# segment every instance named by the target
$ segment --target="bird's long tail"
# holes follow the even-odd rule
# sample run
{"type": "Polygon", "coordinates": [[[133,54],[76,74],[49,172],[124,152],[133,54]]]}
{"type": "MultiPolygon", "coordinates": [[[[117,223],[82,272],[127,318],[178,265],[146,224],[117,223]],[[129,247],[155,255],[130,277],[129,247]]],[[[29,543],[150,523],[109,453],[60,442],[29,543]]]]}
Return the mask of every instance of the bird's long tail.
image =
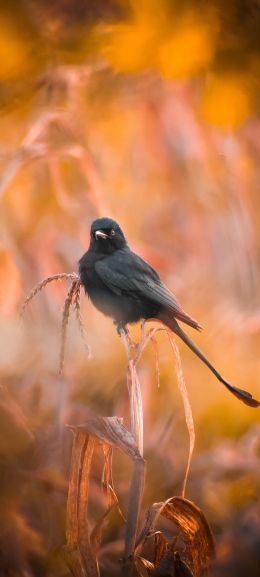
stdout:
{"type": "Polygon", "coordinates": [[[254,399],[250,393],[239,388],[235,387],[225,380],[221,375],[204,355],[191,339],[186,334],[178,324],[176,319],[165,317],[161,319],[165,325],[166,325],[176,334],[180,337],[183,341],[201,360],[210,370],[225,387],[241,401],[249,406],[254,407],[258,407],[260,404],[256,399],[254,399]]]}

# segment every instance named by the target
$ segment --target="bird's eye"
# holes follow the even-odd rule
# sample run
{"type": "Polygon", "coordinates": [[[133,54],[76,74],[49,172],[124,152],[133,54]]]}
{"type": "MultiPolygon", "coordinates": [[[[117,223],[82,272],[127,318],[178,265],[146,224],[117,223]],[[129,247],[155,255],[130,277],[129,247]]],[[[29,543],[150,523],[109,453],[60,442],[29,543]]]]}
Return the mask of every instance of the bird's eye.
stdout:
{"type": "Polygon", "coordinates": [[[115,235],[115,231],[116,230],[112,229],[110,234],[112,235],[110,236],[114,236],[115,235]]]}

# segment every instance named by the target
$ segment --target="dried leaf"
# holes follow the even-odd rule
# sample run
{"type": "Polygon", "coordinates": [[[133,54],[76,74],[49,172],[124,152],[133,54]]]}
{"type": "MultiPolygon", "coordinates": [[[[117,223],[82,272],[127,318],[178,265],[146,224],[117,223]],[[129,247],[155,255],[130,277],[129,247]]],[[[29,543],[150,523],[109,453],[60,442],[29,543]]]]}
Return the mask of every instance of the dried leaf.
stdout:
{"type": "Polygon", "coordinates": [[[90,540],[90,535],[87,512],[88,508],[88,497],[90,468],[95,442],[92,437],[74,429],[74,435],[68,496],[67,505],[67,526],[66,530],[67,546],[65,553],[68,559],[68,563],[73,573],[79,577],[99,577],[99,571],[96,554],[90,540]]]}
{"type": "Polygon", "coordinates": [[[85,434],[75,432],[73,442],[69,486],[67,504],[67,517],[66,538],[69,549],[73,549],[77,546],[78,538],[78,499],[79,495],[80,473],[80,464],[82,461],[87,440],[85,434]]]}
{"type": "Polygon", "coordinates": [[[187,563],[194,576],[198,577],[203,569],[204,571],[208,569],[210,562],[215,557],[215,542],[211,530],[203,513],[194,503],[186,499],[179,497],[174,497],[170,500],[168,500],[162,510],[161,514],[173,522],[178,526],[181,531],[182,538],[186,544],[184,555],[182,560],[187,563]]]}
{"type": "MultiPolygon", "coordinates": [[[[82,433],[86,433],[94,436],[106,443],[124,452],[133,459],[133,472],[129,494],[129,500],[126,524],[125,547],[125,558],[126,562],[132,556],[136,539],[138,521],[144,486],[145,470],[146,463],[141,456],[132,434],[124,427],[120,419],[116,417],[98,417],[87,420],[84,424],[77,426],[76,430],[82,433]]],[[[73,431],[76,428],[72,427],[73,431]]]]}
{"type": "MultiPolygon", "coordinates": [[[[202,569],[205,571],[209,566],[210,561],[214,558],[215,552],[215,545],[213,535],[204,515],[200,509],[193,503],[181,497],[174,497],[164,502],[155,503],[148,509],[143,527],[136,543],[136,551],[138,550],[156,524],[159,516],[161,515],[172,521],[180,530],[182,539],[186,545],[185,551],[181,560],[188,565],[189,569],[195,577],[199,576],[202,569]]],[[[173,544],[171,549],[175,549],[175,544],[173,544]]]]}
{"type": "Polygon", "coordinates": [[[89,488],[90,468],[95,442],[93,438],[90,435],[87,440],[87,444],[85,447],[84,455],[82,464],[81,464],[78,506],[78,523],[79,527],[78,542],[78,547],[82,558],[84,562],[85,573],[85,577],[99,577],[99,571],[96,553],[90,540],[90,535],[88,519],[88,498],[89,488]]]}
{"type": "MultiPolygon", "coordinates": [[[[104,442],[118,449],[120,449],[132,458],[141,458],[141,456],[133,436],[127,428],[122,424],[122,420],[117,417],[95,417],[90,419],[75,428],[80,431],[91,434],[102,440],[104,442]]],[[[74,430],[75,426],[70,428],[74,430]]]]}
{"type": "Polygon", "coordinates": [[[136,556],[134,560],[134,564],[139,576],[142,577],[150,577],[151,573],[152,572],[154,568],[154,564],[142,557],[138,556],[136,556]]]}

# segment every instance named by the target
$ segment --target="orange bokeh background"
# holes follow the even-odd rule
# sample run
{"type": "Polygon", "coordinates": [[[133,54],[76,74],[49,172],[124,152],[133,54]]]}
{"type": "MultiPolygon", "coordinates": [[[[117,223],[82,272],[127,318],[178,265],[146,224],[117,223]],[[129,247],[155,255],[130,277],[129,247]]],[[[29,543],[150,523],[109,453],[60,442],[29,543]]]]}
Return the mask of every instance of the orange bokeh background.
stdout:
{"type": "MultiPolygon", "coordinates": [[[[40,564],[43,575],[67,575],[56,550],[64,541],[66,490],[70,452],[70,435],[66,431],[63,454],[57,439],[58,424],[77,424],[90,414],[128,416],[124,352],[111,320],[104,318],[83,296],[82,309],[93,357],[87,360],[73,317],[70,324],[63,383],[58,377],[58,363],[61,313],[66,290],[61,284],[51,286],[32,303],[24,323],[19,322],[19,309],[26,294],[43,277],[60,272],[77,271],[77,262],[88,246],[90,225],[95,216],[111,216],[120,222],[132,248],[150,262],[187,310],[205,329],[193,338],[228,380],[260,397],[259,382],[260,307],[259,302],[260,268],[260,225],[259,174],[260,144],[259,95],[260,10],[258,2],[191,2],[148,0],[30,2],[26,0],[12,3],[12,9],[1,1],[0,34],[1,177],[0,304],[1,437],[1,458],[6,475],[2,487],[2,508],[6,529],[0,536],[5,574],[18,574],[18,569],[29,567],[30,575],[36,575],[40,564]],[[16,544],[10,543],[9,534],[16,534],[16,544]],[[41,513],[40,502],[45,503],[46,513],[41,513]]],[[[233,535],[236,527],[248,518],[253,528],[259,511],[258,412],[239,404],[189,351],[180,344],[184,373],[194,417],[197,439],[187,495],[201,506],[218,537],[221,562],[234,557],[233,535]]],[[[139,371],[143,387],[145,422],[145,456],[149,462],[145,504],[179,493],[188,451],[188,437],[174,372],[174,362],[165,337],[159,337],[161,384],[158,390],[153,349],[148,348],[139,371]]],[[[127,481],[118,464],[117,471],[123,502],[127,481]]],[[[139,327],[132,327],[133,337],[139,337],[139,327]]],[[[120,537],[116,521],[113,530],[120,537]]]]}

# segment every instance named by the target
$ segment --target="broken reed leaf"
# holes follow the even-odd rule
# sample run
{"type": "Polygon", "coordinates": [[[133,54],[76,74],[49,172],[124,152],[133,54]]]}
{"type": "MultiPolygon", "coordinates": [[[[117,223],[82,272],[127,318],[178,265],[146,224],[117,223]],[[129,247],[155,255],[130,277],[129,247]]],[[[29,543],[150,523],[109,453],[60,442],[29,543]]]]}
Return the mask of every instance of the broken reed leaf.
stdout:
{"type": "Polygon", "coordinates": [[[44,288],[50,283],[54,281],[59,281],[64,279],[75,280],[79,280],[79,277],[77,273],[59,273],[45,278],[32,289],[26,298],[21,308],[21,317],[23,316],[30,301],[44,288]]]}
{"type": "Polygon", "coordinates": [[[85,572],[85,577],[99,577],[99,570],[96,552],[90,540],[90,531],[88,519],[88,498],[89,490],[90,470],[93,453],[95,445],[95,439],[89,435],[87,444],[85,447],[83,458],[80,469],[80,483],[79,488],[78,511],[78,523],[79,527],[78,538],[78,547],[82,561],[83,560],[85,572]]]}
{"type": "Polygon", "coordinates": [[[167,330],[167,335],[169,339],[175,358],[175,362],[177,381],[180,392],[182,397],[184,409],[186,423],[189,435],[189,451],[188,460],[185,473],[182,489],[182,497],[185,497],[186,487],[191,464],[192,457],[194,449],[195,441],[195,432],[193,416],[188,394],[183,373],[179,349],[172,334],[167,330]]]}
{"type": "Polygon", "coordinates": [[[142,457],[133,436],[122,423],[122,420],[117,417],[95,417],[87,420],[84,424],[74,427],[69,427],[73,430],[93,436],[107,444],[119,449],[128,455],[133,461],[133,471],[129,495],[127,516],[126,521],[125,546],[125,556],[124,554],[125,564],[132,557],[134,550],[134,546],[136,539],[137,530],[140,508],[143,494],[146,462],[142,457]]]}
{"type": "Polygon", "coordinates": [[[73,434],[74,434],[68,495],[67,506],[67,523],[66,532],[67,546],[65,550],[68,565],[73,573],[80,577],[99,577],[99,571],[96,553],[90,541],[90,534],[87,511],[88,511],[88,501],[90,470],[95,441],[92,437],[81,432],[73,428],[73,434]]]}
{"type": "Polygon", "coordinates": [[[78,539],[78,501],[79,495],[80,473],[80,464],[82,461],[84,451],[87,440],[85,434],[74,431],[73,441],[71,463],[69,485],[68,491],[67,506],[66,542],[70,551],[77,547],[78,539]]]}
{"type": "MultiPolygon", "coordinates": [[[[93,435],[110,445],[125,452],[130,458],[140,458],[141,456],[133,436],[129,430],[122,424],[122,419],[115,417],[94,417],[88,420],[83,424],[77,426],[76,429],[93,435]]],[[[73,430],[74,430],[74,427],[69,427],[73,430]]]]}
{"type": "Polygon", "coordinates": [[[86,334],[85,326],[84,325],[81,314],[80,297],[81,285],[82,287],[81,281],[79,281],[79,282],[75,289],[74,296],[74,307],[76,315],[76,318],[83,343],[86,350],[88,359],[92,358],[91,357],[91,351],[87,341],[86,334]]]}
{"type": "Polygon", "coordinates": [[[64,304],[62,316],[61,335],[60,358],[59,373],[62,377],[63,372],[65,353],[65,349],[67,337],[67,329],[69,318],[71,306],[74,298],[74,295],[78,285],[80,284],[80,280],[76,278],[72,283],[68,291],[64,304]]]}

